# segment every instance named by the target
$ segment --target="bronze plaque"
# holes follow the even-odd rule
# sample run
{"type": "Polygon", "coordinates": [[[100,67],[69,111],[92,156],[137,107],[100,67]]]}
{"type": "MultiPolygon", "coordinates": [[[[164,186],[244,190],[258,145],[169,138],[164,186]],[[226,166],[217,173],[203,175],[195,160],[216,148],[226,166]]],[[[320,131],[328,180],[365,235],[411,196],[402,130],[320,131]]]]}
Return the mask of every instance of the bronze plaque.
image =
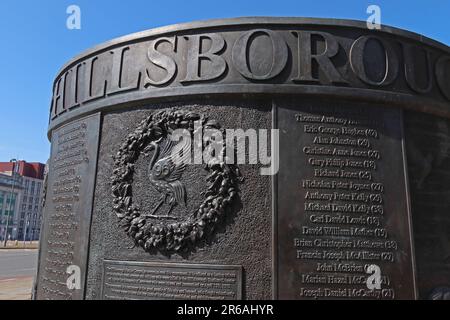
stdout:
{"type": "Polygon", "coordinates": [[[195,299],[235,300],[242,299],[242,266],[199,264],[161,263],[105,260],[104,265],[102,285],[102,298],[106,300],[113,299],[128,300],[154,300],[195,299]]]}
{"type": "Polygon", "coordinates": [[[70,123],[52,132],[52,145],[44,217],[38,275],[37,299],[79,300],[84,298],[84,290],[88,252],[89,234],[96,172],[100,119],[99,113],[70,123]]]}
{"type": "Polygon", "coordinates": [[[450,185],[447,180],[450,175],[450,120],[426,114],[411,112],[405,112],[405,127],[406,137],[405,141],[408,160],[411,201],[415,247],[417,274],[417,285],[420,299],[449,299],[450,275],[450,201],[450,185]]]}
{"type": "Polygon", "coordinates": [[[280,299],[414,299],[416,295],[409,212],[403,146],[402,110],[351,103],[322,103],[302,101],[276,103],[277,123],[280,133],[280,167],[276,187],[277,191],[276,212],[278,220],[276,239],[278,264],[276,288],[280,299]]]}

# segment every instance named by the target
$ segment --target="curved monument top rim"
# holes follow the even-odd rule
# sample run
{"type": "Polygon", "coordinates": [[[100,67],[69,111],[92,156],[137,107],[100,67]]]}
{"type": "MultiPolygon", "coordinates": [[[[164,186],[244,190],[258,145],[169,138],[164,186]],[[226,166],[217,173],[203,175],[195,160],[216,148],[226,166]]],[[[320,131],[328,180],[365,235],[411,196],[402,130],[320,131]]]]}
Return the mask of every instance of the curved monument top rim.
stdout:
{"type": "Polygon", "coordinates": [[[372,31],[364,21],[314,18],[248,17],[199,21],[162,27],[127,35],[96,46],[75,57],[64,66],[54,81],[48,132],[78,117],[96,112],[121,108],[125,109],[151,102],[204,98],[258,95],[265,98],[280,95],[298,95],[311,97],[353,99],[365,102],[372,101],[450,118],[450,47],[415,33],[387,26],[372,31]],[[206,38],[209,45],[201,46],[206,38]]]}
{"type": "MultiPolygon", "coordinates": [[[[199,29],[210,28],[252,25],[254,26],[263,25],[292,25],[325,26],[329,27],[367,29],[367,25],[366,21],[347,19],[321,18],[305,17],[278,17],[257,16],[253,17],[243,17],[215,19],[200,20],[163,26],[137,32],[115,38],[97,45],[82,52],[74,57],[64,64],[55,77],[57,79],[69,68],[74,64],[99,52],[116,46],[159,35],[163,35],[169,33],[186,31],[199,29]]],[[[436,48],[450,53],[450,47],[443,43],[414,32],[392,26],[381,24],[376,33],[385,33],[410,39],[436,48]]]]}

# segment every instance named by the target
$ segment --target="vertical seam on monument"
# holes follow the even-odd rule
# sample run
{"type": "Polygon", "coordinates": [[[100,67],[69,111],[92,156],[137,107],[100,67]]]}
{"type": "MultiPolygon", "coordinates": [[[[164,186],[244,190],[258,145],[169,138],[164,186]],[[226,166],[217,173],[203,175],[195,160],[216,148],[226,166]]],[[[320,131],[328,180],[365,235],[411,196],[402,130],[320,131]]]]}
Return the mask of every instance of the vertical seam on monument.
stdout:
{"type": "MultiPolygon", "coordinates": [[[[278,240],[278,205],[277,201],[278,193],[278,175],[277,173],[271,176],[272,190],[272,253],[272,297],[274,300],[278,299],[278,240]]],[[[275,99],[272,99],[272,108],[271,112],[272,120],[272,129],[278,129],[277,106],[275,99]]],[[[271,154],[272,162],[275,156],[271,154]]],[[[272,145],[273,141],[271,141],[271,147],[273,151],[272,145]]]]}
{"type": "Polygon", "coordinates": [[[400,113],[401,121],[400,120],[401,128],[402,142],[401,142],[403,158],[404,173],[405,183],[406,203],[408,218],[408,223],[410,236],[410,240],[411,246],[410,245],[411,254],[411,258],[413,278],[413,287],[415,299],[418,300],[419,298],[419,294],[417,286],[417,275],[415,253],[415,248],[413,228],[412,217],[412,209],[410,195],[410,188],[408,170],[408,164],[406,151],[404,123],[404,115],[405,111],[402,109],[400,109],[400,113]]]}

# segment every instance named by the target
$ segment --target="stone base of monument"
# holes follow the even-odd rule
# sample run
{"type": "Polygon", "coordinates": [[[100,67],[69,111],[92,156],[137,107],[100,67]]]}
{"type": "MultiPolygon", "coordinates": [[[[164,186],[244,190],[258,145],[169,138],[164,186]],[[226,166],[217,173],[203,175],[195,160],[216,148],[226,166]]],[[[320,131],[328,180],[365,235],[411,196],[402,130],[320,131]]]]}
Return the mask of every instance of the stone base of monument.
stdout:
{"type": "Polygon", "coordinates": [[[91,49],[65,65],[55,80],[49,131],[52,145],[35,299],[444,299],[450,283],[450,76],[450,47],[416,34],[385,26],[375,31],[366,29],[365,23],[353,21],[289,18],[242,18],[175,25],[126,36],[91,49]]]}

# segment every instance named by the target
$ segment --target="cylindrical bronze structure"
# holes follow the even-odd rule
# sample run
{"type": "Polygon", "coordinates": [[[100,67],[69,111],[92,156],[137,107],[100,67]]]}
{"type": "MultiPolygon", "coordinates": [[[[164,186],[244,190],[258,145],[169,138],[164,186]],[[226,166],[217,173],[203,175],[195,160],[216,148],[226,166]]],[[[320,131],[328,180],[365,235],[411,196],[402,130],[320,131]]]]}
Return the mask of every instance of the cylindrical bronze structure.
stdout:
{"type": "Polygon", "coordinates": [[[417,34],[385,26],[372,31],[362,22],[348,20],[256,17],[187,23],[140,32],[99,45],[68,62],[55,78],[48,135],[52,143],[35,299],[414,299],[443,298],[450,282],[450,47],[417,34]],[[214,163],[201,156],[212,143],[206,135],[211,131],[223,133],[222,151],[229,157],[214,163]],[[182,144],[184,149],[178,155],[200,154],[199,163],[176,163],[172,150],[182,144]],[[172,138],[178,129],[189,134],[195,142],[176,144],[172,138]],[[227,160],[244,145],[243,159],[227,160]]]}

